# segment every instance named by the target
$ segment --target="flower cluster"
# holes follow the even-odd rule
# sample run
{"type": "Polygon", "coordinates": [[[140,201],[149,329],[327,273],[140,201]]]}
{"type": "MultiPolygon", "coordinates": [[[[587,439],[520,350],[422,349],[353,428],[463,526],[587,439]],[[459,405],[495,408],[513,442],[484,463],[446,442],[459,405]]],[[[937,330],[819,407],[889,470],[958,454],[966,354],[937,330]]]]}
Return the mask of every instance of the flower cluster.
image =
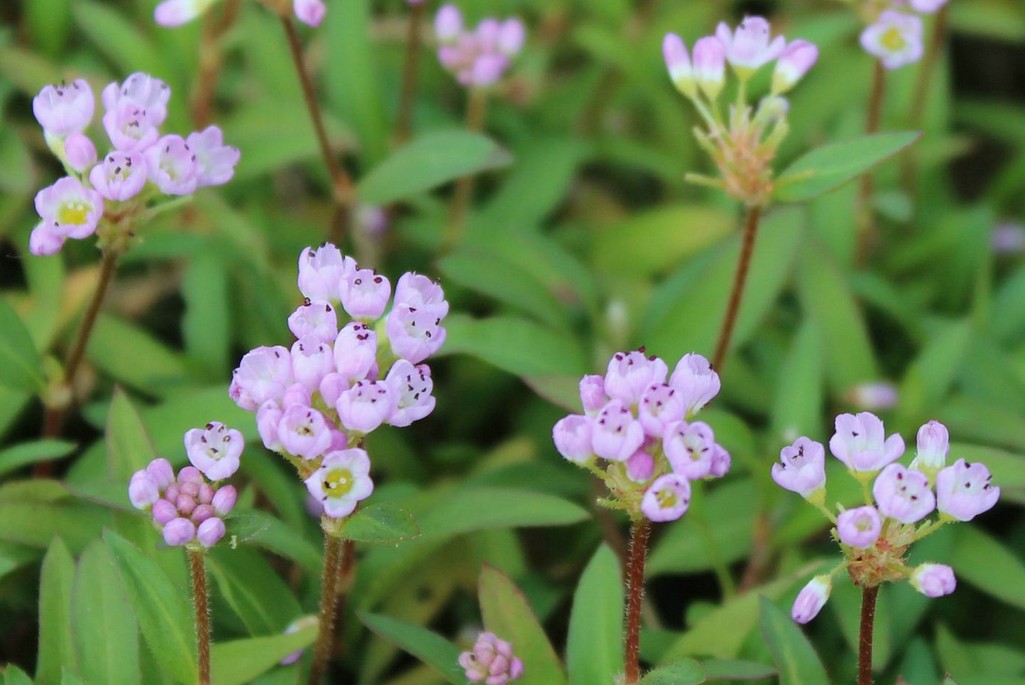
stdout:
{"type": "Polygon", "coordinates": [[[468,87],[482,87],[492,85],[502,77],[512,60],[521,50],[525,39],[525,27],[519,19],[509,18],[502,21],[492,18],[483,19],[473,31],[464,29],[462,15],[454,5],[446,4],[439,9],[435,19],[435,32],[439,42],[438,57],[443,67],[454,75],[461,85],[468,87]]]}
{"type": "MultiPolygon", "coordinates": [[[[193,20],[205,13],[218,0],[163,0],[154,8],[154,19],[158,25],[169,28],[180,26],[193,20]]],[[[310,26],[316,27],[322,22],[326,12],[326,6],[322,0],[292,0],[292,11],[298,20],[310,26]]]]}
{"type": "Polygon", "coordinates": [[[316,248],[305,248],[298,260],[298,287],[306,299],[288,319],[288,325],[297,340],[290,346],[259,347],[246,354],[233,374],[229,394],[241,408],[256,412],[259,433],[266,447],[284,455],[293,463],[329,518],[347,517],[373,490],[367,454],[360,446],[364,436],[383,424],[404,427],[430,414],[435,405],[431,369],[422,361],[439,350],[446,336],[441,323],[449,310],[441,286],[422,275],[406,272],[397,282],[391,309],[385,314],[393,292],[388,278],[370,269],[364,269],[329,243],[316,248]]]}
{"type": "Polygon", "coordinates": [[[102,92],[102,124],[113,148],[98,160],[96,144],[84,132],[93,119],[95,104],[93,92],[85,80],[45,86],[33,100],[33,113],[43,129],[48,146],[63,163],[68,174],[35,196],[35,206],[41,220],[30,237],[30,251],[37,255],[52,255],[60,250],[67,238],[83,239],[95,233],[105,213],[120,222],[145,205],[146,201],[156,194],[179,196],[192,194],[197,188],[225,184],[232,176],[240,154],[236,148],[224,145],[220,128],[212,126],[184,137],[173,134],[162,135],[159,128],[166,118],[170,89],[165,82],[143,73],[134,73],[122,83],[110,83],[102,92]]]}
{"type": "Polygon", "coordinates": [[[509,642],[500,639],[490,632],[483,632],[478,637],[472,650],[461,653],[458,660],[460,666],[464,669],[466,678],[472,683],[483,683],[487,685],[504,685],[522,676],[524,669],[522,661],[513,655],[512,646],[509,642]]]}
{"type": "Polygon", "coordinates": [[[205,549],[216,544],[225,534],[224,519],[236,505],[237,493],[232,485],[217,486],[218,482],[235,474],[244,445],[242,434],[219,423],[210,423],[205,428],[189,430],[185,436],[185,444],[192,466],[183,467],[176,477],[170,463],[164,458],[156,458],[145,468],[133,474],[129,486],[129,498],[133,506],[150,513],[154,524],[161,531],[166,544],[173,546],[182,546],[196,543],[205,549]]]}
{"type": "Polygon", "coordinates": [[[799,494],[822,511],[834,524],[833,534],[844,554],[844,562],[830,573],[816,577],[800,592],[791,612],[794,619],[804,624],[815,617],[829,596],[832,576],[845,568],[855,584],[862,588],[907,579],[915,589],[932,598],[952,593],[956,584],[952,569],[947,565],[926,563],[910,569],[905,562],[910,545],[952,521],[968,521],[996,505],[1001,489],[991,485],[989,470],[981,463],[968,464],[963,458],[948,466],[949,438],[946,426],[934,420],[924,424],[917,433],[917,455],[908,467],[896,462],[905,452],[904,440],[897,434],[886,437],[882,421],[870,412],[837,415],[829,450],[864,487],[864,506],[840,510],[838,516],[825,507],[825,446],[804,436],[781,450],[780,461],[772,466],[771,477],[780,486],[799,494]],[[936,510],[938,519],[926,520],[936,510]]]}
{"type": "Polygon", "coordinates": [[[787,42],[783,35],[772,38],[769,23],[762,17],[752,16],[744,19],[735,30],[721,22],[714,35],[697,39],[690,55],[682,38],[670,32],[663,40],[663,53],[670,77],[677,89],[693,103],[707,127],[707,132],[696,128],[697,139],[714,160],[723,179],[696,179],[722,188],[734,197],[752,205],[763,205],[772,191],[772,173],[770,163],[787,131],[786,118],[789,103],[781,96],[795,86],[817,61],[819,49],[813,44],[800,39],[787,42]],[[746,85],[753,75],[766,65],[774,62],[771,91],[755,108],[748,104],[746,85]],[[728,117],[720,110],[719,98],[726,84],[726,63],[738,80],[736,104],[728,109],[728,117]]]}
{"type": "Polygon", "coordinates": [[[718,375],[702,355],[685,354],[669,377],[667,364],[656,356],[646,356],[643,349],[615,354],[609,364],[605,376],[587,375],[580,381],[580,396],[585,413],[566,416],[554,425],[553,438],[557,450],[567,459],[590,470],[605,482],[612,496],[605,504],[647,517],[650,521],[672,521],[680,518],[688,510],[691,494],[691,480],[722,477],[729,469],[731,462],[728,452],[715,442],[713,430],[707,423],[692,420],[695,414],[718,393],[721,384],[718,375]],[[606,461],[604,467],[597,464],[598,458],[606,461]]]}

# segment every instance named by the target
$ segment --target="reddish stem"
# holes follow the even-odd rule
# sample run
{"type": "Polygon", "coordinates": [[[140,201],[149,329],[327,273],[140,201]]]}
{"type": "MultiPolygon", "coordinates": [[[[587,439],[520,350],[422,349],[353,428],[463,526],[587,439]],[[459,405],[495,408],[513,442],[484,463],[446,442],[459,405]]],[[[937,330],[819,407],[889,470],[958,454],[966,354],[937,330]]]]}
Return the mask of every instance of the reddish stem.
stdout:
{"type": "MultiPolygon", "coordinates": [[[[871,206],[873,191],[873,174],[871,170],[861,175],[858,199],[858,232],[857,261],[860,265],[865,263],[871,251],[874,238],[874,225],[873,212],[871,206]]],[[[880,127],[885,90],[886,71],[880,60],[874,60],[874,65],[871,91],[867,114],[865,132],[867,136],[878,132],[880,127]]]]}
{"type": "Polygon", "coordinates": [[[873,636],[874,623],[878,591],[878,586],[863,588],[860,621],[859,648],[858,677],[858,685],[872,685],[873,681],[872,666],[873,636]]]}
{"type": "Polygon", "coordinates": [[[724,321],[722,325],[716,346],[712,364],[715,369],[721,374],[729,347],[743,295],[754,247],[762,209],[760,205],[748,205],[743,232],[741,250],[724,321]]]}
{"type": "Polygon", "coordinates": [[[335,618],[338,599],[339,566],[342,546],[341,540],[334,535],[324,532],[324,563],[322,575],[322,588],[318,632],[313,661],[308,680],[308,685],[320,685],[326,670],[334,643],[335,618]]]}
{"type": "Polygon", "coordinates": [[[644,591],[644,567],[650,529],[650,524],[647,519],[641,518],[631,524],[628,573],[627,578],[628,592],[625,647],[625,685],[636,685],[640,679],[639,654],[639,644],[641,620],[641,610],[644,591]]]}
{"type": "Polygon", "coordinates": [[[396,122],[395,141],[400,144],[409,139],[411,133],[413,104],[416,92],[416,87],[421,46],[421,27],[424,11],[424,3],[420,2],[410,5],[409,16],[399,104],[396,122]]]}
{"type": "Polygon", "coordinates": [[[210,685],[211,681],[210,668],[210,638],[211,632],[205,564],[205,554],[204,550],[188,549],[188,555],[190,566],[190,575],[192,583],[193,599],[195,614],[197,642],[198,665],[199,669],[198,680],[198,685],[210,685]]]}

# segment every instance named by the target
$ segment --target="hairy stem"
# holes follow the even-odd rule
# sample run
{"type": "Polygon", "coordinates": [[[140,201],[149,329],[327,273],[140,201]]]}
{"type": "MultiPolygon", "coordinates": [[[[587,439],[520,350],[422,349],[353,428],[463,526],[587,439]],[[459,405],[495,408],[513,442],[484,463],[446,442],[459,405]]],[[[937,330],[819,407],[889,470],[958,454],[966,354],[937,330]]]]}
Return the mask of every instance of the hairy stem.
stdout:
{"type": "MultiPolygon", "coordinates": [[[[443,242],[443,251],[446,252],[456,245],[460,238],[464,227],[474,185],[474,175],[463,176],[457,181],[452,200],[449,229],[443,242]]],[[[471,88],[469,92],[466,120],[466,127],[469,131],[478,132],[483,129],[487,105],[487,92],[480,88],[471,88]]]]}
{"type": "Polygon", "coordinates": [[[421,28],[423,19],[425,3],[420,2],[409,6],[410,10],[403,66],[399,105],[397,115],[395,133],[395,141],[400,144],[409,139],[412,127],[412,117],[413,103],[415,98],[420,54],[421,50],[421,28]]]}
{"type": "MultiPolygon", "coordinates": [[[[80,326],[65,365],[62,383],[67,392],[67,402],[45,407],[42,431],[42,438],[54,438],[59,437],[67,409],[72,402],[74,383],[82,362],[86,348],[106,294],[116,270],[119,252],[113,250],[107,250],[102,253],[99,279],[91,300],[80,326]]],[[[37,465],[36,476],[50,475],[50,462],[41,462],[37,465]]]]}
{"type": "Polygon", "coordinates": [[[858,685],[873,685],[872,667],[873,634],[876,605],[879,586],[863,587],[860,621],[859,648],[858,677],[858,685]]]}
{"type": "Polygon", "coordinates": [[[306,65],[299,34],[290,16],[283,14],[280,18],[287,38],[296,73],[300,83],[304,99],[316,136],[324,163],[331,179],[334,210],[328,232],[328,240],[339,245],[344,238],[348,225],[354,190],[350,177],[337,160],[331,148],[320,108],[318,104],[313,83],[306,65]]]}
{"type": "Polygon", "coordinates": [[[715,369],[721,374],[741,303],[752,256],[762,210],[761,205],[748,205],[743,232],[741,250],[724,321],[721,328],[716,346],[712,364],[715,369]]]}
{"type": "Polygon", "coordinates": [[[334,645],[335,615],[338,602],[338,593],[339,567],[341,559],[342,541],[337,537],[325,531],[324,536],[324,559],[318,633],[313,660],[308,680],[308,685],[320,685],[324,675],[334,645]]]}
{"type": "MultiPolygon", "coordinates": [[[[871,170],[861,175],[857,207],[858,216],[857,223],[857,263],[864,264],[870,254],[874,237],[874,220],[871,206],[873,191],[873,175],[871,170]]],[[[880,60],[874,60],[874,64],[871,91],[866,118],[865,134],[870,135],[879,131],[885,92],[885,69],[880,60]]]]}
{"type": "Polygon", "coordinates": [[[628,593],[626,613],[625,666],[625,685],[635,685],[640,681],[639,644],[641,617],[641,610],[644,591],[644,568],[650,528],[648,519],[642,518],[631,523],[628,572],[627,577],[628,593]]]}
{"type": "MultiPolygon", "coordinates": [[[[948,24],[948,6],[944,5],[935,15],[931,36],[919,68],[910,107],[909,125],[912,130],[919,130],[923,126],[929,90],[937,61],[946,39],[948,24]]],[[[902,163],[902,184],[906,193],[913,199],[916,193],[917,171],[917,158],[916,149],[906,151],[901,157],[902,163]]]]}
{"type": "Polygon", "coordinates": [[[188,549],[188,553],[196,626],[198,664],[199,668],[198,681],[199,685],[210,685],[211,681],[210,670],[210,641],[211,631],[205,563],[205,551],[200,549],[188,549]]]}

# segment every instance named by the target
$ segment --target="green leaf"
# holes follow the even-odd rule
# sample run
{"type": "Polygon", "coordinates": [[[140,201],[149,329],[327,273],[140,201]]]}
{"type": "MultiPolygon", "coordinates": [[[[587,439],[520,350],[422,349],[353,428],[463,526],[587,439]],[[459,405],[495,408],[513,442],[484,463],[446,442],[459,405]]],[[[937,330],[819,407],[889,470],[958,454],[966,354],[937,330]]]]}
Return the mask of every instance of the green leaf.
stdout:
{"type": "Polygon", "coordinates": [[[10,664],[5,667],[3,672],[5,685],[34,685],[32,680],[21,668],[10,664]]]}
{"type": "Polygon", "coordinates": [[[829,685],[829,678],[816,652],[795,622],[767,598],[761,596],[760,621],[763,636],[769,649],[772,653],[780,673],[780,685],[829,685]]]}
{"type": "Polygon", "coordinates": [[[505,574],[490,565],[483,565],[479,583],[479,600],[485,628],[515,645],[516,654],[524,662],[522,685],[562,685],[567,682],[556,654],[526,599],[523,594],[505,574]]]}
{"type": "Polygon", "coordinates": [[[401,648],[430,666],[449,682],[455,685],[464,685],[466,679],[463,670],[457,663],[460,652],[458,647],[440,635],[420,626],[386,616],[363,612],[358,612],[359,618],[370,630],[401,648]]]}
{"type": "MultiPolygon", "coordinates": [[[[123,390],[115,388],[107,418],[106,431],[106,442],[108,474],[111,481],[127,483],[135,472],[146,467],[157,455],[139,414],[123,390]]],[[[124,494],[127,502],[127,487],[124,494]]]]}
{"type": "Polygon", "coordinates": [[[416,521],[410,513],[389,503],[375,503],[361,509],[346,520],[342,533],[343,538],[357,542],[374,543],[393,543],[418,537],[420,533],[420,529],[416,521]]]}
{"type": "Polygon", "coordinates": [[[211,682],[220,685],[243,685],[250,682],[279,664],[281,659],[312,644],[316,637],[316,626],[311,625],[293,633],[266,637],[249,638],[214,644],[211,650],[211,682]]]}
{"type": "Polygon", "coordinates": [[[61,458],[73,452],[76,447],[75,443],[59,440],[39,440],[11,446],[0,451],[0,477],[29,464],[61,458]]]}
{"type": "Polygon", "coordinates": [[[115,560],[146,644],[158,665],[178,682],[189,685],[195,682],[197,675],[195,653],[193,619],[189,610],[190,598],[172,582],[157,562],[149,558],[127,540],[108,530],[103,537],[115,560]]]}
{"type": "Polygon", "coordinates": [[[703,662],[708,681],[733,681],[754,682],[776,677],[778,673],[775,667],[768,665],[750,661],[717,659],[708,659],[703,662]]]}
{"type": "Polygon", "coordinates": [[[441,354],[467,353],[510,373],[529,376],[544,375],[581,375],[586,372],[587,366],[584,353],[578,340],[567,333],[561,333],[524,319],[510,316],[497,316],[484,319],[473,319],[467,316],[456,314],[445,319],[447,338],[441,354]]]}
{"type": "Polygon", "coordinates": [[[5,299],[0,298],[0,386],[35,394],[44,388],[45,382],[40,366],[40,358],[30,334],[19,316],[5,299]]]}
{"type": "Polygon", "coordinates": [[[319,574],[322,564],[322,557],[320,551],[294,529],[273,516],[259,510],[248,509],[235,511],[231,518],[231,532],[242,542],[257,545],[299,563],[305,569],[314,575],[319,574]]]}
{"type": "Polygon", "coordinates": [[[74,668],[76,663],[71,624],[72,589],[75,571],[74,560],[61,538],[55,537],[43,559],[40,574],[39,621],[39,645],[36,672],[36,682],[40,685],[58,685],[61,680],[61,669],[66,666],[74,668]]]}
{"type": "Polygon", "coordinates": [[[685,659],[674,663],[659,667],[647,673],[640,681],[640,685],[698,685],[707,681],[705,670],[701,663],[693,659],[685,659]]]}
{"type": "Polygon", "coordinates": [[[474,487],[459,490],[439,499],[436,505],[420,516],[420,526],[424,540],[495,528],[567,525],[589,519],[589,513],[577,505],[559,497],[530,491],[487,487],[474,487]]]}
{"type": "Polygon", "coordinates": [[[302,614],[302,608],[289,587],[258,551],[242,547],[232,549],[226,545],[218,545],[207,555],[208,567],[217,584],[219,591],[252,635],[276,635],[282,633],[292,620],[302,614]]]}
{"type": "Polygon", "coordinates": [[[1025,609],[1025,563],[1016,555],[998,540],[974,526],[958,526],[955,531],[956,540],[951,549],[949,560],[958,578],[1003,601],[1018,608],[1025,609]]]}
{"type": "Polygon", "coordinates": [[[55,0],[47,3],[26,3],[23,7],[25,22],[32,36],[33,44],[39,47],[48,57],[58,57],[67,44],[67,38],[70,25],[71,9],[71,0],[55,0]]]}
{"type": "Polygon", "coordinates": [[[219,253],[211,247],[192,256],[182,282],[181,293],[186,305],[182,323],[182,334],[188,355],[200,364],[212,377],[223,377],[228,375],[229,368],[230,324],[228,270],[219,253]]]}
{"type": "Polygon", "coordinates": [[[424,134],[398,150],[370,171],[358,184],[357,191],[361,201],[368,204],[384,205],[421,193],[462,177],[509,164],[511,156],[485,135],[463,131],[439,131],[424,134]]]}
{"type": "Polygon", "coordinates": [[[808,152],[790,165],[777,179],[773,198],[780,202],[803,202],[824,194],[853,179],[914,143],[921,136],[921,132],[912,131],[870,135],[827,145],[808,152]]]}
{"type": "Polygon", "coordinates": [[[624,592],[619,560],[609,547],[603,544],[598,549],[585,569],[574,593],[566,651],[566,664],[570,685],[592,685],[596,683],[612,683],[624,668],[622,644],[623,640],[624,592]]]}
{"type": "Polygon", "coordinates": [[[109,6],[90,0],[77,0],[71,4],[72,13],[80,29],[100,51],[117,63],[126,74],[135,71],[141,71],[167,80],[166,68],[160,54],[140,27],[129,22],[122,13],[109,6]]]}
{"type": "Polygon", "coordinates": [[[779,370],[772,412],[772,423],[771,438],[782,443],[791,442],[795,436],[814,434],[820,427],[824,403],[823,360],[824,354],[821,335],[815,322],[809,319],[804,321],[791,342],[790,349],[779,370]]]}
{"type": "Polygon", "coordinates": [[[132,610],[107,549],[99,539],[84,551],[79,563],[72,601],[72,625],[77,655],[78,671],[84,680],[91,683],[140,683],[140,671],[138,641],[138,628],[132,610]]]}
{"type": "Polygon", "coordinates": [[[88,359],[120,382],[151,395],[162,395],[191,381],[184,358],[138,326],[108,314],[101,313],[97,320],[86,351],[88,359]]]}
{"type": "Polygon", "coordinates": [[[62,487],[54,483],[59,492],[58,499],[6,499],[0,503],[0,540],[46,549],[56,535],[60,535],[72,551],[80,551],[98,536],[103,526],[110,523],[110,513],[98,507],[70,498],[62,487]]]}

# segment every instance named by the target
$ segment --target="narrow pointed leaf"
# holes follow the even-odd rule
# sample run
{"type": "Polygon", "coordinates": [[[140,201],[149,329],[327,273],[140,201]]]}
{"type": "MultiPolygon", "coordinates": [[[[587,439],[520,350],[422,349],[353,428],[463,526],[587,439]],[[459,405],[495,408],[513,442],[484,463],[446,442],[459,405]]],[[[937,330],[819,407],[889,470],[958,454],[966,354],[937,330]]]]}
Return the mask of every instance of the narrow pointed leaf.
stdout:
{"type": "Polygon", "coordinates": [[[769,599],[760,597],[760,623],[763,636],[778,667],[781,685],[829,685],[830,680],[816,652],[795,622],[769,599]]]}
{"type": "Polygon", "coordinates": [[[707,680],[704,667],[698,661],[689,658],[660,667],[647,673],[640,681],[640,685],[699,685],[707,680]]]}
{"type": "Polygon", "coordinates": [[[128,685],[140,682],[140,671],[138,641],[138,626],[109,552],[102,542],[97,540],[85,550],[80,560],[75,580],[72,607],[73,632],[77,656],[78,671],[87,683],[115,683],[128,685]]]}
{"type": "Polygon", "coordinates": [[[62,666],[75,666],[75,654],[71,629],[71,597],[75,571],[74,560],[60,537],[53,539],[43,560],[40,575],[39,622],[39,647],[35,681],[40,685],[58,685],[61,681],[62,666]]]}
{"type": "Polygon", "coordinates": [[[31,393],[39,392],[44,386],[44,379],[40,366],[40,358],[30,334],[19,316],[5,299],[0,298],[0,386],[31,393]]]}
{"type": "Polygon", "coordinates": [[[346,539],[358,542],[381,543],[391,543],[417,538],[420,533],[419,525],[410,513],[387,503],[376,503],[363,508],[346,520],[342,535],[346,539]]]}
{"type": "Polygon", "coordinates": [[[574,593],[567,645],[566,662],[570,685],[590,685],[594,683],[612,683],[616,675],[623,672],[624,667],[622,650],[624,605],[623,583],[619,560],[608,546],[601,545],[585,569],[574,593]]]}
{"type": "Polygon", "coordinates": [[[459,650],[457,646],[438,634],[420,626],[383,615],[359,612],[360,619],[370,630],[414,656],[433,668],[450,683],[454,685],[464,685],[466,679],[462,669],[458,664],[459,650]]]}
{"type": "Polygon", "coordinates": [[[220,685],[242,685],[252,682],[258,677],[273,668],[285,657],[312,644],[317,635],[315,625],[292,633],[274,636],[250,638],[214,644],[211,650],[211,682],[220,685]]]}

